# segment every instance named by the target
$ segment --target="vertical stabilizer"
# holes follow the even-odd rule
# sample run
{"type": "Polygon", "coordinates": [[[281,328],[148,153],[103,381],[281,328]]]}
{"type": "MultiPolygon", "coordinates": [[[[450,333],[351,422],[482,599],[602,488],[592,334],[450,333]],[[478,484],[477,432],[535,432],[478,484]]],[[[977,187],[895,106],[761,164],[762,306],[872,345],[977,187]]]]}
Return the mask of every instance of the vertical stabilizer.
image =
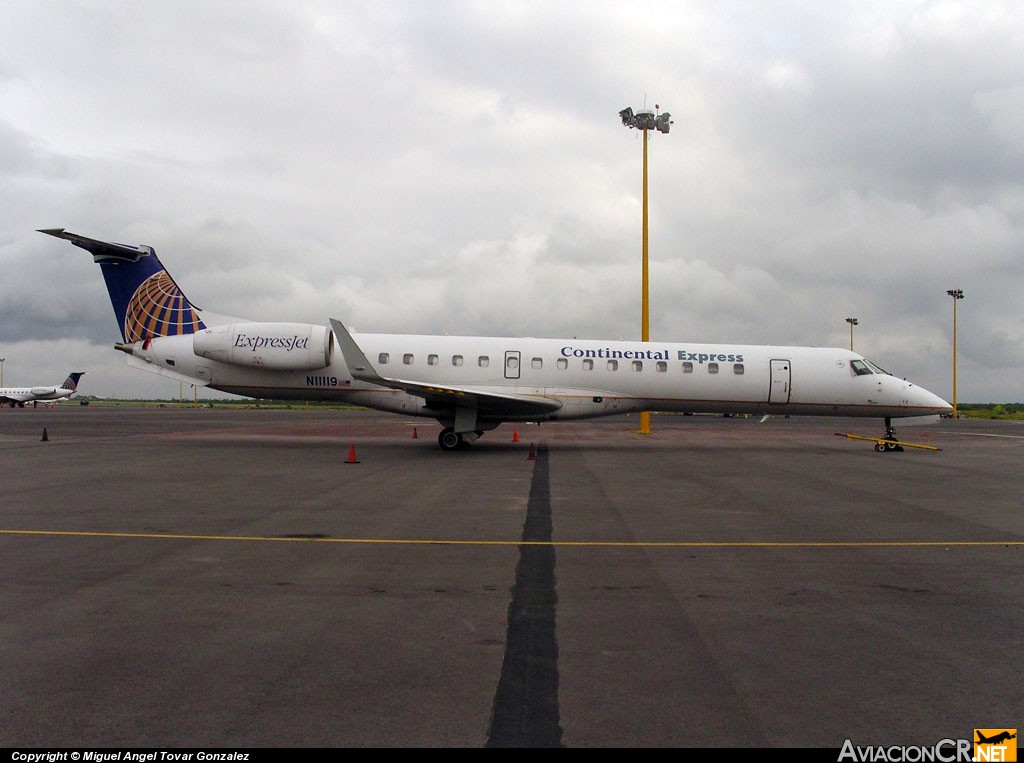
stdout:
{"type": "Polygon", "coordinates": [[[62,384],[60,388],[76,392],[79,380],[86,372],[72,372],[62,384]]]}
{"type": "Polygon", "coordinates": [[[40,232],[70,241],[74,245],[89,251],[101,269],[124,342],[135,342],[158,337],[195,333],[205,328],[200,311],[191,304],[160,262],[153,248],[145,245],[135,246],[99,241],[67,232],[63,229],[39,229],[40,232]]]}

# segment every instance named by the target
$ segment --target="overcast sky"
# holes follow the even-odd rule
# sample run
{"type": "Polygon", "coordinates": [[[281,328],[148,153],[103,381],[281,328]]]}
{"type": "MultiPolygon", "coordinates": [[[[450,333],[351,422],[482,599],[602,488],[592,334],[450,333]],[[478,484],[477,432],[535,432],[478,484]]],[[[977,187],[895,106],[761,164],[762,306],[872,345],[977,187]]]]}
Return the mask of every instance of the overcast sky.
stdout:
{"type": "Polygon", "coordinates": [[[1018,0],[963,2],[602,2],[296,1],[52,2],[0,0],[0,352],[5,386],[60,382],[70,370],[87,370],[81,393],[125,397],[178,397],[180,384],[130,368],[112,346],[120,337],[98,266],[85,251],[34,231],[53,226],[94,238],[152,246],[195,305],[253,319],[325,323],[333,316],[361,331],[598,338],[640,338],[642,136],[620,124],[619,110],[661,107],[675,121],[669,134],[652,133],[649,144],[651,339],[665,341],[850,346],[849,317],[858,317],[854,348],[891,372],[952,400],[953,287],[966,293],[956,306],[958,402],[1024,402],[1024,6],[1018,0]]]}

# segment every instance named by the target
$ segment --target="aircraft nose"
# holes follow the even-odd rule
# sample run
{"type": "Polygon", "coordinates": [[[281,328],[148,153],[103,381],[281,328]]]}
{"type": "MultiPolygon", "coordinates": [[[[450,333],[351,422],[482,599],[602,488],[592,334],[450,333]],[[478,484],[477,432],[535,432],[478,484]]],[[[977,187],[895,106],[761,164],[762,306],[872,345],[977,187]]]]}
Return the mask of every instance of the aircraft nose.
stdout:
{"type": "Polygon", "coordinates": [[[924,409],[923,412],[942,415],[952,413],[952,405],[940,397],[921,387],[913,385],[908,385],[908,401],[912,407],[924,409]]]}

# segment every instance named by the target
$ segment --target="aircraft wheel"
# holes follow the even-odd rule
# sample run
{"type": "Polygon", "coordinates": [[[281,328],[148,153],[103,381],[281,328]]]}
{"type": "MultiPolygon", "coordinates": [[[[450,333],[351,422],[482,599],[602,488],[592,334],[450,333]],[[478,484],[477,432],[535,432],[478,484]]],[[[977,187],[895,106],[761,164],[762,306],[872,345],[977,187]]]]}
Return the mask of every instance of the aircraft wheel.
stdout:
{"type": "Polygon", "coordinates": [[[438,437],[438,443],[442,449],[449,451],[459,448],[463,441],[462,436],[451,428],[444,428],[438,437]]]}

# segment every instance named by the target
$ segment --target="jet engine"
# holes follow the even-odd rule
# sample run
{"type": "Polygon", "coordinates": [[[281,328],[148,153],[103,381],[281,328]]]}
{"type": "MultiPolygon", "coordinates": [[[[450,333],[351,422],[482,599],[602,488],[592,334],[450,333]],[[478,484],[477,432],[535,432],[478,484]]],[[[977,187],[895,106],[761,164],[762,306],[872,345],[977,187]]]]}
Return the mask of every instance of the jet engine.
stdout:
{"type": "Polygon", "coordinates": [[[333,332],[328,326],[291,323],[261,323],[253,322],[210,327],[193,334],[193,350],[197,356],[234,365],[284,371],[310,371],[324,368],[331,365],[334,345],[333,332]]]}

